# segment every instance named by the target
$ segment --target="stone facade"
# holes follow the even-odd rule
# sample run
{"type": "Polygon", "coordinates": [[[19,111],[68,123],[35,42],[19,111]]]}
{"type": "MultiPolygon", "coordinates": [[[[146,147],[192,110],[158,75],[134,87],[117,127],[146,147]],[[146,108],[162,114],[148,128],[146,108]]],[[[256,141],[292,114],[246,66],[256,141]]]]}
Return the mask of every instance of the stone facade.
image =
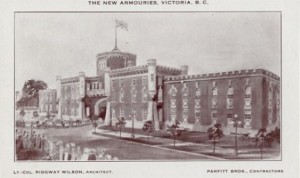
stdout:
{"type": "Polygon", "coordinates": [[[39,112],[41,113],[48,114],[46,113],[53,114],[57,114],[58,112],[57,94],[57,91],[54,89],[47,89],[43,90],[39,90],[39,112]]]}
{"type": "Polygon", "coordinates": [[[204,131],[213,124],[220,123],[227,128],[233,128],[235,120],[234,115],[238,116],[237,120],[241,121],[240,127],[247,129],[257,129],[274,125],[278,125],[280,121],[280,78],[276,75],[263,69],[243,70],[208,74],[188,75],[188,66],[184,65],[177,68],[162,66],[157,64],[155,59],[148,59],[146,65],[136,66],[136,55],[130,53],[122,52],[116,48],[112,51],[98,54],[96,60],[97,75],[92,77],[87,77],[81,72],[78,76],[64,79],[57,77],[57,96],[59,103],[58,116],[65,119],[69,118],[76,119],[92,118],[92,116],[98,116],[105,120],[105,124],[114,124],[118,117],[124,117],[128,122],[127,126],[131,128],[131,123],[134,119],[135,123],[135,127],[141,127],[145,120],[153,120],[155,124],[155,129],[161,129],[170,122],[178,120],[185,126],[193,130],[200,131],[204,131]]]}
{"type": "Polygon", "coordinates": [[[234,127],[234,115],[237,114],[238,120],[242,123],[240,127],[248,129],[257,129],[276,124],[280,121],[280,81],[278,76],[265,70],[259,69],[255,70],[244,70],[210,74],[170,77],[164,77],[164,93],[165,97],[164,102],[164,117],[166,121],[178,120],[193,128],[197,130],[196,128],[205,130],[206,127],[216,123],[220,123],[226,127],[234,127]]]}

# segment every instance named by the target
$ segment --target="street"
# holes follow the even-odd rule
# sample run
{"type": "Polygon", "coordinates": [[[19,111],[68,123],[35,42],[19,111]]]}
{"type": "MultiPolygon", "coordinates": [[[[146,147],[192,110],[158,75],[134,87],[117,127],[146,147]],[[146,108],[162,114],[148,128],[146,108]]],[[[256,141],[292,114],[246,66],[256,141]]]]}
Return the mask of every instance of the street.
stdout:
{"type": "MultiPolygon", "coordinates": [[[[157,146],[142,144],[124,140],[122,140],[104,136],[92,134],[93,129],[91,125],[88,125],[83,127],[70,128],[60,129],[53,128],[45,129],[34,129],[38,133],[45,134],[49,138],[56,140],[61,140],[64,144],[73,142],[74,143],[82,148],[92,148],[96,149],[100,147],[105,148],[107,153],[115,157],[118,157],[119,160],[174,160],[196,160],[215,159],[212,157],[194,153],[184,152],[186,151],[174,150],[169,148],[157,146]]],[[[169,145],[172,145],[172,140],[169,140],[169,145]]],[[[168,142],[163,144],[168,145],[168,142]]]]}

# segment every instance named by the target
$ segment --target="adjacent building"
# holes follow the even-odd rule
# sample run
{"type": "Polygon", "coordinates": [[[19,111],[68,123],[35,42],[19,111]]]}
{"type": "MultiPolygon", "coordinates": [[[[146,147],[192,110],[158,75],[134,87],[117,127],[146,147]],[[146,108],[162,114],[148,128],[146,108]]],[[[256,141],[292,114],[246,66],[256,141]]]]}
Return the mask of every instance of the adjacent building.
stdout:
{"type": "Polygon", "coordinates": [[[39,113],[43,115],[45,115],[49,114],[54,115],[58,113],[58,108],[57,93],[56,89],[46,89],[44,90],[39,90],[39,113]]]}

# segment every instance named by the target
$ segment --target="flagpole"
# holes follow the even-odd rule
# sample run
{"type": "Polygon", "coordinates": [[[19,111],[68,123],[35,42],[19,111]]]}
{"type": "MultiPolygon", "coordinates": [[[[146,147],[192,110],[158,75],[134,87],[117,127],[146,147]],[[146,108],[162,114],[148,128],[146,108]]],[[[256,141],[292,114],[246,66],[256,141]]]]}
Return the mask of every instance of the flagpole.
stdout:
{"type": "Polygon", "coordinates": [[[116,23],[115,30],[115,49],[113,50],[117,50],[118,49],[117,46],[117,25],[116,23]]]}

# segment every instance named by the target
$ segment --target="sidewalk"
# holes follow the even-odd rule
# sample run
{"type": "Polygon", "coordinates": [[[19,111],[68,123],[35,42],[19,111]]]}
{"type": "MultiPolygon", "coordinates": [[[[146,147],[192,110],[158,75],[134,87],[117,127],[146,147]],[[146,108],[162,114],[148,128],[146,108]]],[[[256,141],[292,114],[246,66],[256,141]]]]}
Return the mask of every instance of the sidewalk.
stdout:
{"type": "MultiPolygon", "coordinates": [[[[142,134],[134,133],[134,138],[132,137],[132,133],[124,132],[122,131],[120,139],[120,132],[115,130],[115,131],[104,129],[96,129],[96,134],[102,135],[116,139],[144,145],[164,149],[170,149],[170,150],[183,152],[196,155],[204,155],[213,159],[224,160],[229,159],[260,160],[261,156],[260,150],[259,148],[239,149],[238,152],[238,157],[236,157],[235,152],[235,148],[227,148],[221,147],[216,144],[215,153],[213,153],[213,144],[207,144],[184,141],[176,139],[174,148],[174,140],[170,138],[155,137],[150,134],[148,142],[148,136],[142,134]]],[[[278,155],[275,154],[279,151],[278,150],[270,149],[265,149],[263,153],[263,159],[274,159],[278,160],[278,155]]]]}

